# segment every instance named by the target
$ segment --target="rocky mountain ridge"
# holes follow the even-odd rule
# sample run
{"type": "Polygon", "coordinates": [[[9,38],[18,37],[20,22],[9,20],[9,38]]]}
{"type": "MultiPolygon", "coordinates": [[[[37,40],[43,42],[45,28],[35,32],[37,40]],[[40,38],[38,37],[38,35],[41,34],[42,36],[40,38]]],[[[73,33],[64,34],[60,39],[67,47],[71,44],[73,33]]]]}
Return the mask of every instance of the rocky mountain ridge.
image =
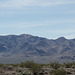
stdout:
{"type": "Polygon", "coordinates": [[[67,39],[63,37],[61,37],[55,40],[44,38],[36,36],[34,36],[26,34],[22,34],[20,35],[14,35],[0,36],[0,58],[25,58],[25,57],[29,58],[33,60],[33,56],[36,60],[35,56],[36,58],[37,56],[37,59],[43,58],[41,59],[43,60],[49,59],[54,60],[59,60],[57,61],[61,60],[70,61],[75,61],[75,39],[67,39]],[[54,59],[51,59],[52,58],[54,59]]]}

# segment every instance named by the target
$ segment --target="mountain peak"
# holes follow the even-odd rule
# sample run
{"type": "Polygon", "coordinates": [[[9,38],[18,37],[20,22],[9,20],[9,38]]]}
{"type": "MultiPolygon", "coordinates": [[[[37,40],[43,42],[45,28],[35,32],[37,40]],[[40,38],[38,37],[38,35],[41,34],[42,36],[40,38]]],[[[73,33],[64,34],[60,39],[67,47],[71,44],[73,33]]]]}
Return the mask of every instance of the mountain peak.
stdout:
{"type": "Polygon", "coordinates": [[[45,62],[49,60],[50,58],[54,58],[50,61],[53,61],[58,60],[59,63],[60,59],[63,61],[68,61],[68,60],[73,61],[75,61],[75,42],[73,39],[72,41],[68,39],[67,41],[67,39],[63,37],[59,37],[59,38],[55,40],[51,40],[44,38],[36,36],[35,36],[28,34],[23,34],[19,35],[14,35],[2,36],[4,37],[0,36],[0,59],[2,58],[6,58],[6,60],[7,61],[3,60],[4,61],[6,62],[6,61],[9,62],[9,58],[8,60],[9,57],[10,59],[13,58],[14,60],[13,62],[17,60],[18,57],[19,62],[22,62],[21,58],[24,60],[28,59],[26,60],[30,59],[36,61],[34,60],[39,61],[37,60],[38,58],[40,62],[45,61],[45,62]],[[67,56],[69,56],[65,58],[67,59],[63,58],[64,57],[67,56]],[[34,59],[33,58],[33,57],[38,57],[34,59]],[[46,60],[43,60],[44,59],[46,60]]]}
{"type": "Polygon", "coordinates": [[[57,39],[55,40],[62,41],[68,40],[64,37],[60,37],[57,39]]]}

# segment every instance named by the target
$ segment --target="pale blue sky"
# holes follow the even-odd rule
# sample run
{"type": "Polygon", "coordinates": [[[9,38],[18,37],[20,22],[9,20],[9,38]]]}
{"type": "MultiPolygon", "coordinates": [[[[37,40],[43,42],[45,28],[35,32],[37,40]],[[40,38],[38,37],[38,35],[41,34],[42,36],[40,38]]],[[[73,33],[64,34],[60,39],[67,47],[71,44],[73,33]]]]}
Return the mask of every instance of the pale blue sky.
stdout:
{"type": "Polygon", "coordinates": [[[75,38],[75,0],[0,0],[0,35],[18,34],[30,34],[36,36],[45,37],[50,39],[54,39],[59,37],[63,37],[61,36],[68,38],[75,38]]]}

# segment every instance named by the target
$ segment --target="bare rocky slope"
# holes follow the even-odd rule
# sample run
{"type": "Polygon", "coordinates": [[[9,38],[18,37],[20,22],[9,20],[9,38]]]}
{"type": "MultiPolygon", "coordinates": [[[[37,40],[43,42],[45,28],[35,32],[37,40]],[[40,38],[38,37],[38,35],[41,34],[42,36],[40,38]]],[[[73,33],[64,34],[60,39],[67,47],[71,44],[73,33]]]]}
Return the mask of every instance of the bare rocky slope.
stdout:
{"type": "Polygon", "coordinates": [[[63,37],[61,37],[55,40],[49,39],[44,38],[30,35],[26,34],[23,34],[19,35],[14,35],[0,36],[0,62],[2,62],[6,63],[7,62],[11,63],[20,62],[28,60],[34,60],[35,62],[48,63],[53,61],[66,62],[70,62],[75,61],[75,39],[67,39],[63,37]]]}

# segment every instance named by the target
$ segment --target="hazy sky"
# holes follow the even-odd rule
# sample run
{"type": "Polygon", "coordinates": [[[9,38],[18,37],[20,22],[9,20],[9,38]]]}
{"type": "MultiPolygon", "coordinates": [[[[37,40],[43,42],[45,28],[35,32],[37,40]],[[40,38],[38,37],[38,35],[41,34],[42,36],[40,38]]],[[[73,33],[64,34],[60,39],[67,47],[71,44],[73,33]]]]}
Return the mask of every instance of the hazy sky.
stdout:
{"type": "Polygon", "coordinates": [[[51,39],[61,37],[63,36],[67,38],[75,38],[75,0],[0,0],[0,35],[11,34],[29,34],[37,36],[49,38],[51,39]]]}

